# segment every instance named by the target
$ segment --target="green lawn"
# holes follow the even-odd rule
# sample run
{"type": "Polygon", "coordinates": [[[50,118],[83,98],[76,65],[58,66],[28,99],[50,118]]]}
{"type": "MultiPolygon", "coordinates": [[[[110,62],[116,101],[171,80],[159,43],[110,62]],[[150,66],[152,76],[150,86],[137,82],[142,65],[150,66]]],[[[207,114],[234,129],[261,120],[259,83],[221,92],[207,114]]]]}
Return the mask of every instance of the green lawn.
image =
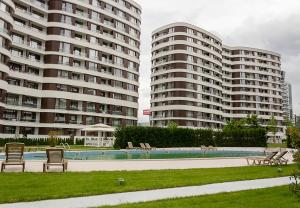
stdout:
{"type": "Polygon", "coordinates": [[[300,204],[295,197],[292,196],[291,192],[288,191],[288,186],[277,187],[264,189],[236,192],[228,193],[224,193],[213,195],[202,196],[196,197],[182,198],[167,200],[134,204],[130,204],[118,206],[106,206],[106,208],[110,207],[111,208],[171,208],[169,207],[176,208],[299,208],[300,204]]]}
{"type": "Polygon", "coordinates": [[[73,150],[114,150],[114,149],[113,147],[109,148],[105,147],[88,147],[81,145],[70,145],[70,149],[73,150]]]}
{"type": "Polygon", "coordinates": [[[276,167],[247,167],[225,168],[198,169],[180,170],[141,171],[114,171],[110,172],[64,173],[0,173],[0,203],[10,202],[39,200],[46,199],[93,195],[141,190],[146,190],[162,188],[207,184],[221,182],[242,180],[263,178],[276,177],[289,175],[297,165],[289,165],[282,168],[282,172],[276,167]],[[118,178],[125,178],[126,184],[120,187],[116,182],[118,178]]]}
{"type": "MultiPolygon", "coordinates": [[[[115,148],[99,147],[88,147],[81,145],[70,145],[70,150],[79,150],[77,151],[84,150],[112,150],[115,148]]],[[[39,146],[25,146],[25,151],[28,152],[45,151],[46,148],[49,148],[49,146],[45,146],[41,145],[39,146]]],[[[4,147],[0,147],[0,152],[4,152],[4,147]]],[[[57,145],[57,147],[61,147],[63,146],[57,145]]]]}
{"type": "Polygon", "coordinates": [[[279,144],[275,143],[273,144],[274,143],[269,143],[268,146],[270,148],[287,148],[287,144],[285,143],[277,143],[279,144]]]}

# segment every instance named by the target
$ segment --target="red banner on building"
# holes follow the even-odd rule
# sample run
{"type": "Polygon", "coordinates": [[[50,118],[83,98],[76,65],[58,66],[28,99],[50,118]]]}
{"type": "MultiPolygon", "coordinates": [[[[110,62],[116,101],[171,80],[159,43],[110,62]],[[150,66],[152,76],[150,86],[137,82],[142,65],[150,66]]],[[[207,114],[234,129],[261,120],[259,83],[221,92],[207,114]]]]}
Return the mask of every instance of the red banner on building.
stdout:
{"type": "Polygon", "coordinates": [[[149,109],[145,109],[147,110],[143,110],[143,115],[151,115],[151,113],[149,109]]]}

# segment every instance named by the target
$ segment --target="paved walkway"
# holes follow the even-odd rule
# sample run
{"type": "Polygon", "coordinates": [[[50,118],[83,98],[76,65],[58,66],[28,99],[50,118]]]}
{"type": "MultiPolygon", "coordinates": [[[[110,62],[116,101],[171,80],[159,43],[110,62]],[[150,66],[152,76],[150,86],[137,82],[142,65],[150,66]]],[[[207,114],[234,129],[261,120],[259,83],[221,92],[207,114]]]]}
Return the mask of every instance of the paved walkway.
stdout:
{"type": "MultiPolygon", "coordinates": [[[[69,161],[68,172],[72,172],[107,171],[118,171],[125,170],[129,171],[134,170],[152,170],[175,169],[180,169],[203,168],[212,168],[231,167],[235,167],[246,166],[247,164],[246,160],[242,158],[228,159],[182,159],[160,160],[102,160],[95,161],[89,160],[83,161],[73,160],[69,161]]],[[[30,161],[26,161],[26,165],[25,172],[42,172],[43,162],[45,161],[30,161]]],[[[15,166],[17,167],[9,166],[6,171],[9,172],[19,172],[21,167],[15,166]]],[[[57,171],[61,170],[61,168],[51,167],[49,171],[57,171]]]]}
{"type": "Polygon", "coordinates": [[[220,193],[225,192],[229,192],[246,190],[264,188],[272,187],[277,186],[286,185],[290,183],[289,177],[280,177],[282,178],[261,179],[255,180],[241,181],[221,183],[198,186],[183,187],[154,190],[133,192],[122,193],[102,195],[96,196],[82,197],[63,199],[52,200],[48,200],[33,202],[18,203],[10,204],[6,204],[0,205],[0,208],[51,208],[55,207],[74,208],[85,208],[102,206],[107,205],[116,205],[128,203],[133,203],[150,201],[182,197],[198,196],[203,195],[220,193]]]}
{"type": "MultiPolygon", "coordinates": [[[[181,169],[204,168],[213,168],[232,167],[236,167],[247,166],[246,158],[197,158],[193,159],[172,159],[150,160],[149,159],[143,160],[69,160],[68,171],[73,172],[105,171],[119,171],[124,170],[128,171],[135,170],[152,170],[175,169],[181,169]]],[[[42,172],[43,162],[45,161],[31,160],[27,160],[26,165],[25,172],[42,172]]],[[[220,150],[243,151],[265,151],[267,148],[241,148],[227,147],[225,148],[217,148],[220,150]]],[[[9,167],[6,171],[11,172],[19,172],[21,167],[9,167]]],[[[292,163],[292,154],[290,153],[285,156],[292,163]]],[[[51,171],[61,171],[60,168],[51,167],[51,171]]],[[[174,149],[189,150],[198,148],[174,148],[174,149]]],[[[272,148],[267,151],[272,151],[272,148]]],[[[170,151],[172,148],[168,148],[170,151]]]]}
{"type": "MultiPolygon", "coordinates": [[[[177,159],[155,160],[91,160],[86,160],[82,161],[74,160],[70,160],[68,167],[68,172],[78,172],[101,171],[120,171],[124,170],[128,171],[139,170],[153,170],[176,169],[182,169],[205,168],[213,168],[232,167],[236,167],[247,166],[246,158],[212,158],[210,159],[177,159]]],[[[31,161],[26,161],[26,165],[25,172],[42,172],[43,162],[45,161],[31,161]]],[[[21,167],[9,167],[4,171],[13,172],[19,172],[21,167]]],[[[51,167],[49,171],[61,171],[61,168],[51,167]]],[[[292,161],[292,156],[287,157],[291,163],[292,161]]]]}

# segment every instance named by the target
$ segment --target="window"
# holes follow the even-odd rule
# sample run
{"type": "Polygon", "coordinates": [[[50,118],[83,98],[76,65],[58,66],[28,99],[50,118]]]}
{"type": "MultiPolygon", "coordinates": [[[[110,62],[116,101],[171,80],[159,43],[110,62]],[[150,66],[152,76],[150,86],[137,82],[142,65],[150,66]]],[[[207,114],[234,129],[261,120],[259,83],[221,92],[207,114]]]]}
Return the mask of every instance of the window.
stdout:
{"type": "Polygon", "coordinates": [[[69,57],[61,56],[59,56],[59,64],[68,65],[70,64],[70,60],[69,57]]]}
{"type": "Polygon", "coordinates": [[[129,73],[128,71],[127,75],[129,80],[135,80],[135,75],[133,73],[129,73]]]}
{"type": "Polygon", "coordinates": [[[73,110],[77,110],[80,108],[78,107],[79,105],[78,101],[71,100],[70,105],[70,109],[73,110]]]}
{"type": "Polygon", "coordinates": [[[121,30],[125,31],[125,24],[120,22],[116,21],[116,28],[120,29],[121,30]]]}
{"type": "Polygon", "coordinates": [[[118,66],[123,66],[123,58],[117,57],[115,57],[115,64],[120,65],[118,66]]]}
{"type": "Polygon", "coordinates": [[[79,93],[79,88],[77,87],[71,87],[70,90],[70,92],[75,93],[79,93]]]}
{"type": "Polygon", "coordinates": [[[17,34],[13,34],[12,37],[12,41],[15,43],[23,44],[24,42],[24,37],[21,35],[17,34]]]}
{"type": "Polygon", "coordinates": [[[76,67],[80,67],[81,66],[81,62],[77,60],[73,60],[73,66],[76,67]]]}
{"type": "Polygon", "coordinates": [[[31,39],[30,42],[30,47],[34,48],[41,49],[42,43],[41,42],[37,40],[31,39]]]}
{"type": "Polygon", "coordinates": [[[25,96],[23,96],[22,100],[23,106],[31,107],[35,107],[33,108],[37,107],[37,98],[25,96]]]}
{"type": "Polygon", "coordinates": [[[35,61],[39,62],[41,58],[40,59],[40,55],[36,54],[30,52],[28,55],[28,58],[34,61],[35,61]]]}
{"type": "Polygon", "coordinates": [[[97,71],[98,66],[99,65],[93,62],[88,62],[88,69],[91,70],[97,71]]]}
{"type": "Polygon", "coordinates": [[[91,49],[89,49],[89,58],[96,59],[98,59],[98,51],[91,49]]]}
{"type": "Polygon", "coordinates": [[[97,80],[95,76],[93,76],[87,75],[87,80],[85,81],[92,83],[96,83],[96,79],[97,80]]]}
{"type": "Polygon", "coordinates": [[[87,88],[86,90],[86,94],[92,95],[96,95],[96,90],[87,88]]]}
{"type": "Polygon", "coordinates": [[[13,48],[11,51],[12,55],[15,56],[20,56],[18,57],[23,56],[23,51],[22,50],[13,48]]]}
{"type": "Polygon", "coordinates": [[[72,73],[71,78],[74,80],[80,80],[80,74],[72,73]]]}
{"type": "Polygon", "coordinates": [[[123,83],[119,81],[115,81],[115,87],[123,88],[123,83]]]}
{"type": "Polygon", "coordinates": [[[57,100],[56,98],[56,103],[55,108],[58,109],[66,109],[67,104],[67,100],[66,99],[58,98],[57,100]]]}
{"type": "MultiPolygon", "coordinates": [[[[19,26],[22,27],[25,25],[25,21],[18,19],[14,19],[14,23],[19,26]]],[[[0,27],[1,25],[1,20],[0,22],[0,27]]],[[[3,27],[1,28],[6,28],[4,27],[3,27]]],[[[3,22],[4,22],[4,21],[3,20],[3,22]]]]}
{"type": "Polygon", "coordinates": [[[68,71],[60,70],[58,72],[58,76],[64,78],[68,78],[68,71]]]}
{"type": "Polygon", "coordinates": [[[92,11],[91,16],[92,19],[99,20],[100,18],[100,14],[94,11],[92,11]]]}
{"type": "Polygon", "coordinates": [[[128,63],[128,68],[130,69],[134,69],[134,63],[130,61],[128,63]]]}
{"type": "Polygon", "coordinates": [[[100,30],[100,26],[93,24],[90,25],[92,31],[99,31],[100,30]]]}
{"type": "Polygon", "coordinates": [[[61,22],[63,23],[72,24],[72,18],[70,16],[62,15],[61,18],[61,22]]]}
{"type": "Polygon", "coordinates": [[[135,86],[131,84],[127,84],[128,88],[128,90],[133,91],[135,91],[135,86]]]}
{"type": "Polygon", "coordinates": [[[58,84],[57,85],[57,90],[60,91],[67,91],[67,86],[66,85],[58,84]]]}
{"type": "Polygon", "coordinates": [[[70,53],[70,44],[68,43],[60,42],[59,51],[61,52],[70,53]]]}
{"type": "Polygon", "coordinates": [[[65,115],[64,114],[56,113],[55,116],[55,122],[62,123],[66,122],[65,121],[65,115]]]}
{"type": "Polygon", "coordinates": [[[87,111],[90,112],[95,112],[96,110],[95,103],[87,103],[87,111]]]}
{"type": "Polygon", "coordinates": [[[97,44],[98,42],[97,38],[93,36],[90,36],[90,43],[92,43],[97,44]]]}
{"type": "Polygon", "coordinates": [[[113,96],[114,94],[114,99],[117,99],[122,100],[122,95],[118,93],[114,93],[113,96]]]}
{"type": "Polygon", "coordinates": [[[73,54],[77,56],[81,56],[81,48],[79,48],[75,47],[73,53],[73,54]]]}
{"type": "Polygon", "coordinates": [[[71,37],[71,30],[63,29],[60,30],[60,35],[67,37],[71,37]]]}
{"type": "Polygon", "coordinates": [[[122,77],[122,70],[118,69],[115,69],[115,71],[114,75],[118,77],[122,77]]]}
{"type": "Polygon", "coordinates": [[[72,4],[71,3],[63,2],[62,5],[62,10],[65,11],[72,12],[73,11],[72,6],[72,4]]]}

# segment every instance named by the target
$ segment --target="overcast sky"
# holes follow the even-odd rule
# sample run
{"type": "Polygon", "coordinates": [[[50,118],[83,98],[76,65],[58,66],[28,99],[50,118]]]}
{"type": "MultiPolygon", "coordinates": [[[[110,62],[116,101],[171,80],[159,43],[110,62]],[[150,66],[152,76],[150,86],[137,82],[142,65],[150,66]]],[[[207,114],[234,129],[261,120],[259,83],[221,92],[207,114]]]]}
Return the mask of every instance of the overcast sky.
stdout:
{"type": "Polygon", "coordinates": [[[227,44],[231,46],[244,46],[255,47],[274,51],[282,54],[282,70],[287,71],[287,80],[292,83],[293,93],[293,101],[294,113],[300,114],[300,0],[136,0],[142,7],[141,65],[140,70],[140,76],[139,121],[146,121],[150,118],[142,115],[142,110],[150,108],[150,88],[151,54],[151,32],[161,26],[174,22],[188,22],[211,32],[218,36],[223,40],[223,44],[227,44]]]}

